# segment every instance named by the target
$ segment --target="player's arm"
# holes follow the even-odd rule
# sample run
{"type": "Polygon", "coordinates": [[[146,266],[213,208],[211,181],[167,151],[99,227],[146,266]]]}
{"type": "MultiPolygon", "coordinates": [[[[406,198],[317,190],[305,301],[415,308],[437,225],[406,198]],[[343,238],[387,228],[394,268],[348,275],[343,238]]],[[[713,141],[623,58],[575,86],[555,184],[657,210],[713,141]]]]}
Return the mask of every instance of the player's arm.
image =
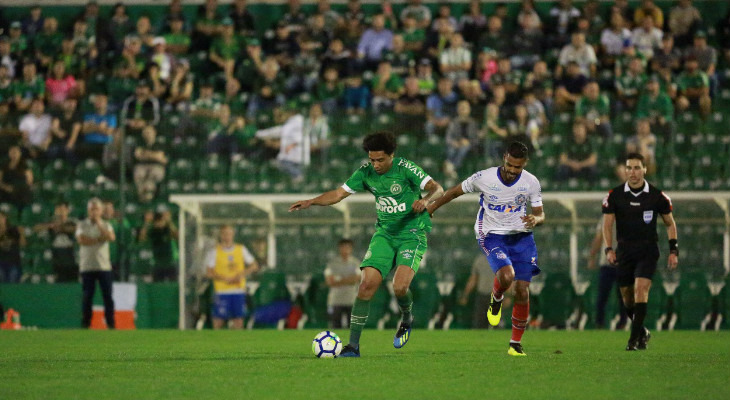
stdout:
{"type": "Polygon", "coordinates": [[[616,264],[616,256],[615,252],[612,247],[613,245],[612,241],[613,233],[613,226],[615,219],[615,214],[609,213],[603,214],[603,229],[602,229],[605,248],[607,260],[609,264],[616,264]]]}
{"type": "Polygon", "coordinates": [[[521,218],[527,229],[531,229],[535,227],[544,223],[545,219],[545,215],[543,210],[543,206],[532,206],[532,213],[522,217],[521,218]]]}
{"type": "Polygon", "coordinates": [[[247,267],[244,272],[243,275],[244,278],[253,274],[259,271],[260,267],[257,261],[254,261],[249,264],[247,264],[247,267]]]}
{"type": "Polygon", "coordinates": [[[417,213],[422,212],[427,209],[427,206],[436,200],[442,197],[444,193],[443,187],[439,183],[432,179],[430,179],[426,184],[424,188],[428,193],[422,198],[414,202],[412,206],[413,211],[417,213]]]}
{"type": "Polygon", "coordinates": [[[659,214],[661,215],[666,227],[669,241],[670,253],[668,259],[668,267],[671,271],[676,268],[678,264],[678,257],[677,230],[676,223],[671,212],[667,214],[659,214]]]}
{"type": "Polygon", "coordinates": [[[344,189],[345,188],[339,187],[337,189],[326,192],[312,199],[299,201],[291,205],[288,211],[291,212],[306,209],[313,205],[324,206],[328,206],[340,202],[351,194],[344,189]]]}
{"type": "Polygon", "coordinates": [[[428,205],[427,210],[432,216],[436,210],[442,206],[459,197],[465,193],[462,188],[462,184],[460,183],[449,189],[441,196],[434,201],[428,205]]]}

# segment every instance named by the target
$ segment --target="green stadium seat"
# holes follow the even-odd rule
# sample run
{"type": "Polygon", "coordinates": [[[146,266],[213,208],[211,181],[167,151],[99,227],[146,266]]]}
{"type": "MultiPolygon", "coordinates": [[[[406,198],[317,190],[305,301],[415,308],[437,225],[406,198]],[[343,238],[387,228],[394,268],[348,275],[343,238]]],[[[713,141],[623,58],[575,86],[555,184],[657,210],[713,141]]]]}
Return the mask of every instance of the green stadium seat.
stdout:
{"type": "Polygon", "coordinates": [[[67,182],[71,180],[72,175],[72,169],[65,161],[60,159],[56,159],[51,163],[47,165],[43,170],[43,177],[44,181],[49,181],[54,182],[57,184],[61,182],[67,182]]]}
{"type": "Polygon", "coordinates": [[[18,219],[19,219],[18,210],[16,206],[10,203],[0,203],[0,211],[7,215],[9,222],[13,225],[17,225],[18,219]]]}
{"type": "Polygon", "coordinates": [[[419,328],[427,328],[430,321],[439,310],[441,303],[441,298],[437,283],[436,275],[432,273],[419,273],[411,284],[411,290],[413,294],[414,302],[413,309],[414,323],[414,327],[419,328]]]}
{"type": "Polygon", "coordinates": [[[625,111],[614,117],[612,121],[612,125],[614,132],[630,136],[635,132],[634,121],[634,116],[631,112],[625,111]]]}
{"type": "Polygon", "coordinates": [[[702,120],[696,112],[689,111],[685,111],[677,116],[676,120],[677,128],[677,132],[685,134],[690,136],[702,133],[702,120]]]}
{"type": "Polygon", "coordinates": [[[706,314],[710,311],[711,303],[711,296],[703,273],[699,272],[681,273],[677,299],[678,328],[689,329],[698,329],[706,314]]]}
{"type": "Polygon", "coordinates": [[[53,208],[45,203],[41,202],[33,202],[21,211],[20,220],[20,225],[27,227],[32,227],[37,224],[47,222],[51,217],[53,213],[53,208]]]}
{"type": "Polygon", "coordinates": [[[195,167],[191,160],[184,158],[180,158],[171,163],[168,168],[167,175],[167,179],[175,179],[183,181],[190,181],[194,180],[197,175],[195,167]]]}
{"type": "Polygon", "coordinates": [[[88,184],[95,184],[98,177],[102,175],[102,171],[101,167],[97,161],[93,159],[88,159],[78,165],[75,169],[75,179],[80,180],[88,184]]]}
{"type": "Polygon", "coordinates": [[[328,327],[328,319],[327,300],[329,292],[329,288],[326,284],[323,274],[313,274],[308,288],[305,294],[304,312],[306,313],[308,318],[305,327],[322,329],[328,327]]]}

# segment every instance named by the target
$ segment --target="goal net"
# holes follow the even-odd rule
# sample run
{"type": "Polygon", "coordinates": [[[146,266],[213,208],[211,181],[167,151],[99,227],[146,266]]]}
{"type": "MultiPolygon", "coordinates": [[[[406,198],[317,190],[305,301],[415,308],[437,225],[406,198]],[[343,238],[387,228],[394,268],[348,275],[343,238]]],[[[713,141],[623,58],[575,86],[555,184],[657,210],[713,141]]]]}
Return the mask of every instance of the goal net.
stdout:
{"type": "MultiPolygon", "coordinates": [[[[305,211],[289,213],[288,208],[292,202],[317,196],[313,194],[198,195],[194,194],[170,195],[170,201],[179,205],[179,329],[199,328],[209,314],[210,302],[209,282],[205,277],[204,255],[215,246],[218,227],[224,223],[234,226],[235,242],[245,244],[265,270],[284,273],[288,292],[293,298],[304,293],[311,278],[322,274],[328,259],[336,255],[338,239],[347,238],[354,240],[354,256],[360,258],[365,254],[377,218],[373,198],[370,194],[356,194],[331,207],[312,207],[305,211]]],[[[589,252],[601,215],[601,201],[606,194],[598,192],[543,193],[546,224],[534,230],[539,254],[538,262],[543,272],[534,279],[531,288],[533,294],[539,294],[551,276],[566,276],[572,285],[572,293],[582,295],[590,285],[595,273],[586,269],[589,252]]],[[[702,271],[714,280],[721,281],[730,269],[730,247],[728,203],[730,192],[701,193],[682,192],[671,194],[682,245],[681,272],[702,271]]],[[[433,229],[428,238],[428,250],[420,271],[425,271],[436,275],[439,290],[443,296],[461,286],[479,252],[474,237],[473,226],[478,207],[478,197],[465,195],[439,210],[433,221],[433,229]]],[[[666,230],[662,227],[658,228],[662,257],[659,268],[666,263],[666,230]]],[[[259,284],[255,277],[247,282],[249,296],[255,294],[259,284]]],[[[678,281],[678,276],[666,275],[663,280],[665,285],[678,281]]],[[[566,306],[573,306],[568,299],[566,306]]]]}

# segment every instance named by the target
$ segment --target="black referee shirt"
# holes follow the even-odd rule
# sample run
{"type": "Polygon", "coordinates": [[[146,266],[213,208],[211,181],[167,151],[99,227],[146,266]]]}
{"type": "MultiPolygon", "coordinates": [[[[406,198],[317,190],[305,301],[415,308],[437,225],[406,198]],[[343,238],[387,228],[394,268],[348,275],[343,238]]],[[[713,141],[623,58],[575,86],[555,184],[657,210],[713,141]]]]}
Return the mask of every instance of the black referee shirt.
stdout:
{"type": "Polygon", "coordinates": [[[603,214],[615,214],[617,242],[644,242],[651,241],[656,242],[658,238],[656,226],[659,214],[665,215],[672,212],[672,206],[671,199],[658,189],[645,180],[643,190],[637,194],[631,191],[628,182],[611,190],[604,200],[602,210],[603,214]]]}

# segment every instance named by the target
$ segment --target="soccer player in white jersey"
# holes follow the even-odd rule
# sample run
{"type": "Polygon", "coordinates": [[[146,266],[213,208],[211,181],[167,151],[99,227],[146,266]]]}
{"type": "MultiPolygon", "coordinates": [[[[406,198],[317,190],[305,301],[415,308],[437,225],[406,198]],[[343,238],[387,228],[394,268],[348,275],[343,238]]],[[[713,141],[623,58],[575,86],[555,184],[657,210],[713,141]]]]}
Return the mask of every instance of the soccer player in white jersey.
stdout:
{"type": "Polygon", "coordinates": [[[543,223],[545,218],[539,181],[535,176],[524,170],[528,160],[528,151],[526,146],[519,142],[512,142],[505,151],[503,165],[479,171],[461,183],[451,188],[441,197],[427,207],[428,211],[432,214],[441,206],[466,193],[480,193],[479,202],[480,206],[475,225],[475,231],[478,244],[496,275],[489,308],[487,312],[490,325],[497,326],[501,318],[501,304],[504,294],[515,281],[515,302],[512,315],[512,334],[507,354],[514,356],[526,356],[521,344],[521,339],[527,324],[529,313],[529,285],[532,277],[540,273],[537,263],[537,250],[532,231],[534,227],[543,223]],[[531,207],[532,214],[527,213],[528,202],[531,207]]]}

